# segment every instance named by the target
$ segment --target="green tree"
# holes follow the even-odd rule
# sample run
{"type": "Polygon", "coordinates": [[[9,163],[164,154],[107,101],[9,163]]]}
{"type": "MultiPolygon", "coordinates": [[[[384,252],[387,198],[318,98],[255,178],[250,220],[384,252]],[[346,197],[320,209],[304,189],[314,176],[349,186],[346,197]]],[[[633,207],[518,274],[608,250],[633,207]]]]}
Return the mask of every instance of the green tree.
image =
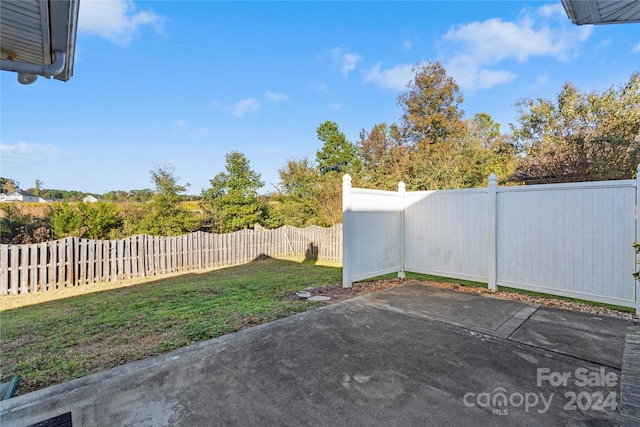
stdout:
{"type": "Polygon", "coordinates": [[[8,194],[16,191],[19,187],[19,183],[16,181],[12,179],[8,178],[0,177],[0,188],[4,193],[8,194]]]}
{"type": "Polygon", "coordinates": [[[500,132],[500,125],[494,121],[488,113],[478,113],[471,119],[465,121],[466,131],[457,158],[461,164],[460,168],[462,173],[462,187],[477,187],[486,185],[490,173],[496,173],[501,182],[508,181],[515,169],[517,160],[517,150],[509,136],[500,132]]]}
{"type": "MultiPolygon", "coordinates": [[[[318,177],[315,199],[315,204],[318,214],[322,226],[331,226],[342,222],[342,176],[335,172],[331,172],[318,177]]],[[[357,180],[353,181],[359,185],[357,180]]]]}
{"type": "Polygon", "coordinates": [[[325,121],[317,127],[317,138],[324,144],[316,154],[316,159],[318,174],[314,191],[314,199],[316,212],[322,225],[332,225],[342,221],[341,194],[341,178],[346,173],[351,174],[357,186],[361,167],[361,162],[355,144],[347,140],[346,136],[340,130],[337,124],[331,121],[325,121]]]}
{"type": "Polygon", "coordinates": [[[346,136],[340,130],[337,124],[331,121],[325,121],[317,127],[317,137],[323,144],[322,148],[316,152],[316,160],[320,174],[326,174],[332,172],[341,174],[346,173],[354,174],[360,169],[360,163],[355,145],[347,140],[346,136]]]}
{"type": "Polygon", "coordinates": [[[277,209],[281,216],[284,224],[300,227],[304,227],[310,225],[323,225],[326,221],[321,217],[317,199],[317,191],[319,176],[318,172],[307,158],[296,160],[291,158],[279,171],[280,182],[279,183],[279,193],[272,196],[272,199],[277,202],[277,209]]]}
{"type": "Polygon", "coordinates": [[[96,203],[80,203],[78,207],[84,221],[83,237],[91,239],[109,239],[117,236],[123,224],[123,221],[119,214],[119,210],[115,204],[107,202],[100,201],[96,203]]]}
{"type": "Polygon", "coordinates": [[[13,203],[2,203],[0,206],[2,212],[2,216],[0,219],[0,235],[1,243],[10,243],[17,233],[17,231],[24,221],[20,211],[15,207],[13,203]]]}
{"type": "Polygon", "coordinates": [[[519,116],[516,124],[512,126],[512,132],[523,156],[513,180],[532,183],[586,181],[632,178],[640,161],[640,73],[633,73],[627,84],[602,91],[584,92],[571,83],[566,82],[555,100],[537,99],[524,99],[517,103],[519,116]]]}
{"type": "Polygon", "coordinates": [[[81,212],[76,209],[69,203],[57,203],[52,205],[50,217],[50,226],[56,239],[59,239],[72,236],[78,237],[82,237],[84,231],[82,230],[84,221],[81,212]]]}
{"type": "Polygon", "coordinates": [[[174,176],[174,170],[172,165],[160,165],[150,171],[151,179],[155,186],[155,190],[149,205],[148,211],[138,225],[128,228],[140,233],[164,236],[177,235],[194,231],[197,229],[197,220],[190,210],[184,208],[181,204],[180,194],[185,192],[190,184],[178,184],[178,178],[174,176]]]}
{"type": "Polygon", "coordinates": [[[142,233],[143,234],[149,232],[140,225],[146,223],[146,218],[152,215],[152,208],[151,203],[143,203],[127,202],[121,204],[121,214],[123,221],[122,227],[120,233],[120,237],[124,237],[142,233]]]}
{"type": "Polygon", "coordinates": [[[153,190],[149,189],[141,189],[139,190],[130,190],[128,193],[128,200],[135,202],[145,203],[153,199],[153,190]]]}
{"type": "MultiPolygon", "coordinates": [[[[129,195],[130,194],[125,191],[119,190],[114,190],[107,192],[102,195],[102,199],[106,201],[113,202],[125,202],[129,200],[129,195]]],[[[153,192],[153,191],[150,190],[152,196],[153,192]]],[[[148,200],[152,199],[151,198],[150,196],[148,200]]]]}
{"type": "Polygon", "coordinates": [[[230,232],[242,229],[251,228],[258,223],[263,223],[267,215],[267,207],[264,201],[258,194],[258,190],[264,186],[259,174],[251,169],[249,161],[242,152],[233,151],[226,155],[226,172],[222,172],[216,175],[210,182],[211,187],[202,192],[201,206],[209,214],[210,220],[209,228],[215,232],[230,232]]]}
{"type": "Polygon", "coordinates": [[[41,180],[37,179],[36,178],[34,185],[34,189],[33,194],[37,196],[41,196],[42,194],[42,187],[43,183],[41,180]]]}
{"type": "Polygon", "coordinates": [[[361,177],[363,186],[388,190],[397,190],[397,183],[406,179],[410,164],[409,148],[400,137],[398,127],[394,124],[389,127],[383,123],[374,126],[371,131],[367,132],[363,129],[360,134],[360,140],[357,149],[362,162],[362,168],[361,177]]]}
{"type": "MultiPolygon", "coordinates": [[[[65,201],[67,202],[80,201],[88,194],[83,192],[72,190],[43,189],[40,189],[40,197],[48,198],[53,199],[59,201],[65,201]]],[[[29,189],[32,191],[34,189],[29,189]]]]}

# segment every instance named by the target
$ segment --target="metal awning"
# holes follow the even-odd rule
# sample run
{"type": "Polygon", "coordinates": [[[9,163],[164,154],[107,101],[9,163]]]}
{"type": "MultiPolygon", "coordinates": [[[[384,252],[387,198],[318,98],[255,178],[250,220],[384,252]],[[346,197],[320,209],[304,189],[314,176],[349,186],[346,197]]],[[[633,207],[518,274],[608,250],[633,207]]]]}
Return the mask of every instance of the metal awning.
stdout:
{"type": "Polygon", "coordinates": [[[640,23],[640,0],[562,0],[565,11],[572,22],[577,25],[592,24],[632,23],[640,23]]]}
{"type": "MultiPolygon", "coordinates": [[[[69,80],[73,73],[77,23],[80,0],[1,0],[0,5],[0,50],[3,70],[15,71],[21,74],[18,70],[24,68],[28,70],[25,74],[36,74],[53,77],[58,80],[65,81],[69,80]],[[39,69],[44,72],[30,71],[39,69]],[[60,65],[61,59],[64,66],[60,65]]],[[[20,82],[27,83],[32,81],[24,81],[19,77],[20,82]]]]}

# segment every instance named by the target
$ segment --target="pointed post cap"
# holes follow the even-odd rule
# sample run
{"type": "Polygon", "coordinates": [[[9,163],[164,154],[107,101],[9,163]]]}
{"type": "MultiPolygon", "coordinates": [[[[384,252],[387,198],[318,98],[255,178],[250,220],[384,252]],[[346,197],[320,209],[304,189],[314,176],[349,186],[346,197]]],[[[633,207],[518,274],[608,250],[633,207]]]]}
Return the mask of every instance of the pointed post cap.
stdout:
{"type": "Polygon", "coordinates": [[[491,173],[489,177],[488,182],[490,186],[497,186],[497,177],[495,173],[491,173]]]}
{"type": "Polygon", "coordinates": [[[398,184],[398,191],[401,192],[405,192],[406,190],[406,184],[402,181],[401,180],[398,184]]]}
{"type": "Polygon", "coordinates": [[[345,174],[342,179],[343,183],[351,183],[352,179],[350,175],[349,174],[345,174]]]}

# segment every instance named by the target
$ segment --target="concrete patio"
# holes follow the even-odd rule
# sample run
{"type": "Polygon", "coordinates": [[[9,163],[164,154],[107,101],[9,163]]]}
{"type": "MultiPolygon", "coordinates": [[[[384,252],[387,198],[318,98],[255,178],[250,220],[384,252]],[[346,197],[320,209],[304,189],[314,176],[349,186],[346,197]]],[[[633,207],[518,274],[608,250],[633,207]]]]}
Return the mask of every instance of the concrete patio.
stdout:
{"type": "Polygon", "coordinates": [[[356,298],[253,328],[1,402],[0,417],[1,426],[26,426],[69,413],[74,426],[201,426],[224,425],[261,426],[338,425],[342,426],[483,425],[638,425],[640,421],[640,327],[631,322],[439,288],[415,283],[356,298]]]}

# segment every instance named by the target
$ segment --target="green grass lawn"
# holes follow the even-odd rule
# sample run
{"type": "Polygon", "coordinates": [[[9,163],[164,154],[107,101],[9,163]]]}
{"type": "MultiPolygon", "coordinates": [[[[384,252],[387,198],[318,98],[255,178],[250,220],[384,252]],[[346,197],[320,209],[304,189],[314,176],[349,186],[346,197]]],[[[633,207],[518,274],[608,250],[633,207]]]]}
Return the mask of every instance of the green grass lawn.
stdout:
{"type": "Polygon", "coordinates": [[[17,394],[22,394],[215,337],[254,325],[289,316],[318,306],[293,296],[294,292],[310,286],[322,286],[341,282],[342,268],[320,266],[315,263],[268,259],[240,266],[204,273],[188,274],[127,287],[82,295],[4,311],[0,315],[0,382],[9,381],[15,374],[22,378],[17,394]]]}

